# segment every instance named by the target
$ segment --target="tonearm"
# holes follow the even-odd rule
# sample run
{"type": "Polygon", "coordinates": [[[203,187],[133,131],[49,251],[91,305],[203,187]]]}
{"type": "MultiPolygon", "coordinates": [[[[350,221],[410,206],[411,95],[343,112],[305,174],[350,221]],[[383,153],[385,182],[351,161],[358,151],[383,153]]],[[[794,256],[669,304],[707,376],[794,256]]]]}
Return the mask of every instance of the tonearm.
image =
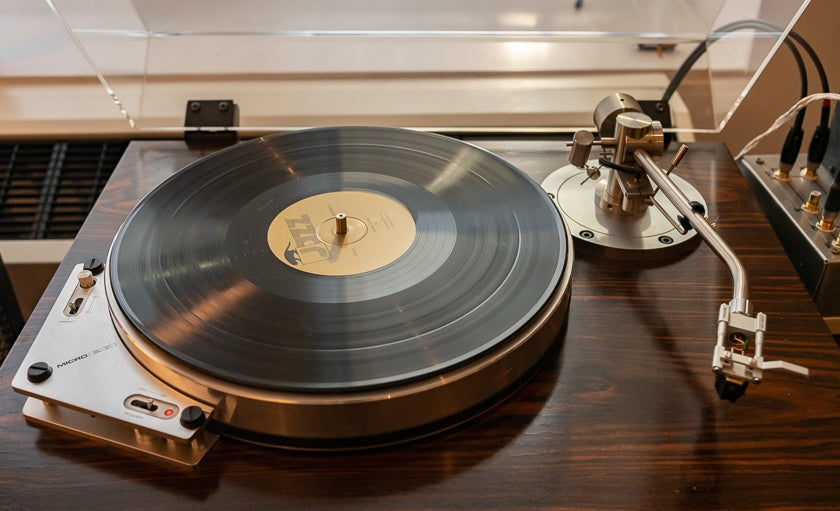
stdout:
{"type": "Polygon", "coordinates": [[[570,163],[586,171],[587,179],[599,180],[603,169],[607,170],[605,186],[600,187],[600,203],[609,205],[602,209],[612,214],[630,216],[641,215],[648,206],[653,206],[682,234],[693,229],[725,264],[732,278],[733,292],[731,300],[719,307],[717,337],[711,368],[716,376],[715,387],[720,397],[733,402],[743,395],[749,383],[761,383],[764,370],[782,370],[808,377],[807,368],[786,361],[765,361],[763,353],[767,316],[760,312],[754,313],[749,297],[748,279],[744,266],[729,246],[717,233],[707,219],[704,204],[689,199],[669,176],[688,150],[688,146],[682,145],[666,170],[659,167],[656,161],[664,151],[664,136],[661,124],[643,113],[637,101],[627,94],[614,94],[601,101],[595,109],[594,119],[601,140],[588,131],[577,131],[571,144],[570,163]],[[675,219],[655,198],[660,190],[679,213],[675,219]],[[602,149],[597,165],[588,164],[592,145],[599,145],[602,149]]]}

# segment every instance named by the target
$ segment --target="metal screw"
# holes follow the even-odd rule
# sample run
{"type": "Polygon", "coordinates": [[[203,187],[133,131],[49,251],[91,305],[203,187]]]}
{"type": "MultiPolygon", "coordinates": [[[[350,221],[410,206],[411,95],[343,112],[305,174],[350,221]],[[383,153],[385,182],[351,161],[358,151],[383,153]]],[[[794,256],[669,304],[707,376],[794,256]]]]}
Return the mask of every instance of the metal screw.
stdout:
{"type": "Polygon", "coordinates": [[[669,236],[663,235],[658,238],[658,241],[663,244],[668,245],[673,243],[675,241],[669,236]]]}
{"type": "Polygon", "coordinates": [[[588,230],[584,230],[579,233],[580,237],[586,239],[590,239],[594,238],[594,233],[588,230]]]}
{"type": "Polygon", "coordinates": [[[218,110],[222,112],[226,112],[229,108],[229,103],[226,101],[222,101],[218,103],[218,110]]]}

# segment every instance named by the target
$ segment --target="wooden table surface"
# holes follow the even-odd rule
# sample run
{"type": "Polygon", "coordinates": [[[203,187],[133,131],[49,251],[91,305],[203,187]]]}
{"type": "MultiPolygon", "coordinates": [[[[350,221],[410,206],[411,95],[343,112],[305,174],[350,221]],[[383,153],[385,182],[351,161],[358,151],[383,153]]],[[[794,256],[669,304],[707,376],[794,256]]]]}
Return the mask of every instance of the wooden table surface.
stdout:
{"type": "MultiPolygon", "coordinates": [[[[723,144],[696,143],[678,171],[703,193],[719,233],[730,243],[749,271],[752,303],[769,317],[765,358],[781,358],[811,368],[810,380],[772,371],[735,404],[717,399],[710,368],[719,304],[730,299],[730,276],[708,247],[701,244],[685,255],[664,261],[635,255],[623,258],[593,250],[576,249],[568,327],[534,378],[497,407],[463,425],[423,440],[384,449],[350,453],[301,453],[254,446],[223,437],[196,469],[183,469],[71,435],[27,424],[20,412],[24,398],[11,390],[11,379],[74,264],[90,257],[104,258],[114,232],[140,196],[172,172],[200,155],[176,141],[133,142],[0,371],[0,509],[104,508],[109,509],[222,509],[258,507],[301,509],[520,509],[573,508],[604,509],[789,509],[840,508],[840,353],[723,144]]],[[[564,162],[565,147],[556,142],[489,139],[473,141],[510,160],[539,181],[564,162]]]]}

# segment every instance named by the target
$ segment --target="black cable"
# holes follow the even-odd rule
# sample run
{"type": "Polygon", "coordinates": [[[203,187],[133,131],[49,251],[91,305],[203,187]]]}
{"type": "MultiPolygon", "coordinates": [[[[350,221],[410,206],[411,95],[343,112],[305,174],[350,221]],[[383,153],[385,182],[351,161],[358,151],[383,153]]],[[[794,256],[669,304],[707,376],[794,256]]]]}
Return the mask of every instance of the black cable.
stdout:
{"type": "MultiPolygon", "coordinates": [[[[722,38],[725,34],[739,30],[752,28],[766,32],[770,30],[779,30],[771,24],[758,20],[741,20],[724,25],[713,31],[709,41],[702,41],[685,60],[675,74],[665,91],[660,101],[667,104],[679,85],[696,62],[707,50],[708,45],[722,38]]],[[[801,97],[806,97],[808,93],[807,80],[807,72],[800,53],[792,41],[785,37],[784,42],[790,50],[799,70],[801,87],[800,91],[801,97]]]]}
{"type": "MultiPolygon", "coordinates": [[[[830,89],[826,72],[820,58],[809,43],[797,32],[790,30],[787,37],[797,42],[808,55],[812,62],[816,70],[820,80],[822,92],[829,93],[830,89]]],[[[824,101],[821,110],[820,125],[827,128],[830,121],[830,102],[824,101]]],[[[763,20],[747,20],[751,23],[763,26],[769,31],[781,33],[782,29],[779,27],[763,20]]]]}
{"type": "Polygon", "coordinates": [[[823,208],[823,214],[828,213],[835,213],[840,212],[840,172],[835,177],[827,195],[823,208]]]}
{"type": "MultiPolygon", "coordinates": [[[[829,123],[830,119],[830,102],[826,100],[822,103],[820,113],[820,121],[813,134],[807,151],[806,166],[812,172],[816,171],[823,159],[827,150],[830,133],[829,123]]],[[[808,42],[799,34],[794,31],[790,31],[787,37],[796,41],[809,56],[818,73],[823,93],[830,93],[830,88],[825,70],[819,57],[808,42]]],[[[786,139],[782,152],[781,162],[786,167],[794,162],[797,157],[792,152],[798,153],[801,144],[801,140],[797,143],[794,139],[789,145],[786,139]]],[[[797,124],[801,127],[801,121],[804,117],[804,108],[797,116],[795,123],[788,135],[788,139],[795,137],[793,133],[797,124]]],[[[762,20],[755,20],[755,23],[766,26],[770,30],[782,30],[770,23],[762,20]]]]}
{"type": "MultiPolygon", "coordinates": [[[[801,76],[804,72],[804,63],[800,66],[801,56],[797,59],[798,51],[789,43],[788,38],[796,41],[809,56],[817,71],[823,92],[830,93],[830,88],[825,70],[821,60],[813,48],[801,35],[794,31],[789,31],[785,41],[787,45],[791,49],[801,76]]],[[[700,43],[686,59],[675,74],[664,93],[661,101],[668,102],[689,70],[705,52],[709,44],[724,36],[720,35],[709,41],[700,43]]],[[[715,30],[713,34],[729,33],[736,30],[752,28],[768,32],[783,32],[781,28],[763,20],[743,20],[730,23],[715,30]]],[[[830,105],[827,101],[823,103],[820,119],[820,125],[827,127],[830,121],[830,105]]],[[[807,86],[803,92],[801,88],[801,97],[807,96],[807,86]]],[[[807,85],[807,77],[804,83],[807,85]]]]}
{"type": "MultiPolygon", "coordinates": [[[[661,100],[667,104],[679,84],[694,64],[705,52],[709,44],[715,42],[726,34],[737,30],[750,28],[765,31],[769,30],[765,23],[752,20],[743,20],[730,23],[720,27],[712,33],[709,41],[701,42],[683,63],[672,79],[661,100]]],[[[780,156],[780,168],[789,171],[798,155],[804,135],[802,127],[805,113],[804,109],[799,111],[786,137],[780,156]]],[[[785,38],[784,42],[790,50],[799,70],[801,87],[800,94],[803,99],[808,94],[807,73],[803,60],[797,48],[789,38],[785,38]]]]}
{"type": "MultiPolygon", "coordinates": [[[[818,73],[821,84],[822,92],[829,93],[830,89],[826,73],[821,61],[816,53],[810,45],[798,33],[791,31],[788,36],[792,38],[804,49],[811,59],[818,73]]],[[[821,114],[820,125],[823,126],[828,126],[830,119],[830,103],[827,101],[823,103],[821,114]]]]}
{"type": "MultiPolygon", "coordinates": [[[[809,144],[806,161],[806,166],[809,171],[815,172],[821,163],[827,151],[830,134],[830,102],[826,100],[822,102],[820,113],[820,120],[819,124],[816,128],[809,144]]],[[[830,89],[827,77],[821,61],[816,53],[807,41],[800,35],[794,31],[790,31],[788,36],[796,41],[808,54],[812,61],[816,69],[819,76],[823,93],[829,93],[830,89]]]]}
{"type": "MultiPolygon", "coordinates": [[[[710,45],[727,33],[743,29],[753,29],[768,32],[782,32],[781,28],[763,20],[741,20],[724,25],[715,30],[710,40],[700,43],[683,63],[677,71],[663,94],[661,101],[667,103],[691,68],[710,45]]],[[[809,43],[800,34],[790,30],[783,42],[788,46],[799,70],[801,87],[799,96],[803,98],[808,95],[807,74],[801,55],[793,42],[798,43],[810,58],[819,76],[823,92],[830,92],[827,76],[821,61],[809,43]]],[[[808,150],[807,165],[809,169],[814,170],[818,167],[826,152],[829,138],[830,102],[824,101],[821,108],[820,121],[812,137],[808,150]]],[[[780,167],[789,170],[795,161],[801,146],[803,135],[802,124],[804,123],[805,109],[798,112],[785,140],[780,157],[780,167]]]]}
{"type": "MultiPolygon", "coordinates": [[[[822,92],[829,93],[830,89],[826,72],[820,58],[809,43],[799,34],[791,29],[787,37],[796,41],[809,56],[818,74],[821,84],[822,92]]],[[[753,22],[766,26],[769,30],[781,32],[782,29],[768,22],[761,20],[750,20],[753,22]]],[[[821,125],[827,126],[829,121],[828,111],[824,109],[823,113],[825,113],[824,120],[821,115],[821,125]]],[[[828,102],[824,104],[827,106],[828,102]]]]}

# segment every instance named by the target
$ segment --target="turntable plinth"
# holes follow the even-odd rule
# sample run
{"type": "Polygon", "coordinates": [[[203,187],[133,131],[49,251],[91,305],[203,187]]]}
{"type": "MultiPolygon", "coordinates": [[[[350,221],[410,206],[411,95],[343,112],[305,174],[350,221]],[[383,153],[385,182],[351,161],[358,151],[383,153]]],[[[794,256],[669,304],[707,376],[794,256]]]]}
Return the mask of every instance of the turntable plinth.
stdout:
{"type": "MultiPolygon", "coordinates": [[[[96,508],[125,508],[135,497],[158,508],[226,508],[261,505],[307,509],[574,508],[605,509],[840,508],[837,482],[840,478],[840,352],[726,149],[720,144],[694,144],[678,172],[704,195],[717,230],[741,257],[752,278],[752,299],[768,314],[768,339],[774,354],[812,368],[810,381],[775,373],[735,404],[719,400],[711,384],[708,355],[715,329],[714,310],[730,293],[729,275],[713,253],[702,245],[669,261],[621,259],[590,249],[576,254],[567,332],[533,379],[500,405],[463,426],[407,445],[357,453],[289,453],[223,438],[195,471],[182,471],[93,442],[26,424],[20,412],[25,397],[12,393],[10,381],[73,264],[94,257],[103,258],[121,222],[141,196],[175,170],[199,157],[178,142],[133,142],[0,372],[0,507],[49,508],[74,505],[96,508]]],[[[564,144],[542,140],[475,140],[527,172],[538,182],[566,160],[564,144]]]]}

